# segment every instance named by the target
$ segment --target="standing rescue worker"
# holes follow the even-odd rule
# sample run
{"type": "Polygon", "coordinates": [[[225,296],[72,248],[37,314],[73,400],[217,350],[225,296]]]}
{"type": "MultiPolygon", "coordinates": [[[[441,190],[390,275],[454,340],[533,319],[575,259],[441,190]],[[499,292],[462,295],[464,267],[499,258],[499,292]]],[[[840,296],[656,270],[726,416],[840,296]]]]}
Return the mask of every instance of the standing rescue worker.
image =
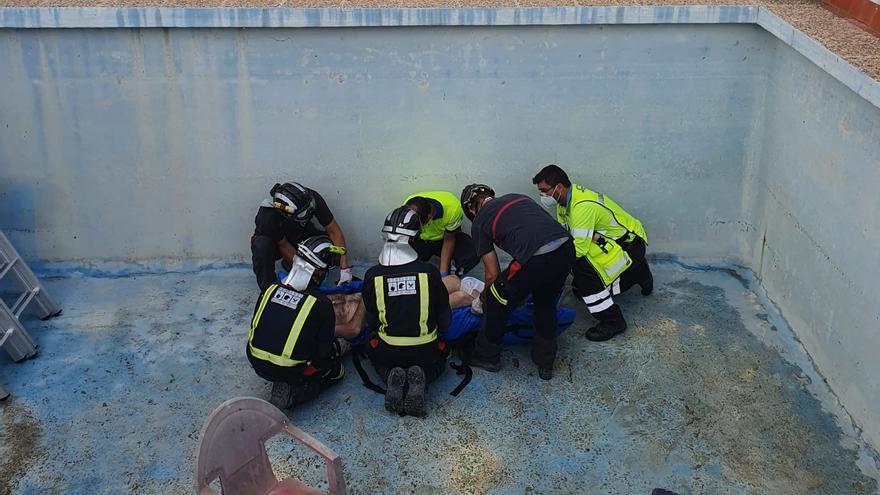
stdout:
{"type": "Polygon", "coordinates": [[[425,191],[410,195],[404,203],[418,214],[422,226],[418,237],[412,237],[411,244],[422,261],[429,261],[433,255],[439,256],[439,265],[441,278],[453,273],[460,276],[467,273],[478,264],[479,259],[476,255],[472,238],[460,230],[464,212],[459,201],[454,194],[444,191],[425,191]],[[454,259],[455,271],[451,268],[454,259]]]}
{"type": "Polygon", "coordinates": [[[256,373],[273,384],[270,402],[282,409],[287,409],[317,397],[323,390],[341,380],[344,375],[339,348],[334,334],[335,316],[332,302],[318,290],[327,272],[344,251],[341,247],[333,245],[327,236],[313,236],[300,243],[293,258],[291,271],[282,284],[272,283],[258,300],[248,336],[247,355],[256,373]]]}
{"type": "Polygon", "coordinates": [[[390,411],[422,416],[426,415],[425,386],[439,376],[445,368],[447,355],[445,345],[438,338],[451,324],[451,315],[448,294],[436,267],[418,259],[418,254],[410,245],[411,238],[417,236],[421,226],[418,215],[405,205],[392,211],[386,218],[382,231],[385,242],[379,257],[379,264],[366,271],[362,294],[367,316],[368,327],[377,334],[365,345],[367,355],[386,384],[385,407],[390,411]]]}
{"type": "MultiPolygon", "coordinates": [[[[315,191],[293,181],[282,184],[275,184],[270,191],[270,196],[261,203],[255,218],[256,227],[251,242],[253,267],[261,292],[277,281],[275,266],[276,260],[283,259],[286,269],[291,263],[297,243],[309,237],[326,234],[336,246],[346,248],[344,234],[322,196],[315,191]],[[315,225],[315,219],[320,226],[315,225]]],[[[340,273],[338,284],[352,281],[352,272],[346,256],[340,257],[340,273]]]]}
{"type": "Polygon", "coordinates": [[[574,263],[574,248],[570,235],[529,197],[518,194],[509,194],[495,198],[495,192],[487,185],[473,184],[464,188],[461,197],[462,207],[472,223],[471,234],[475,243],[477,255],[481,257],[485,270],[484,310],[485,321],[477,336],[471,364],[493,372],[500,370],[501,342],[510,313],[531,294],[533,299],[535,334],[532,344],[531,357],[538,367],[540,379],[551,380],[557,349],[557,303],[567,277],[574,263]],[[508,268],[501,272],[495,245],[515,258],[508,268]]]}
{"type": "Polygon", "coordinates": [[[577,297],[582,298],[591,314],[600,322],[586,331],[586,338],[592,341],[605,341],[626,330],[627,325],[620,307],[614,302],[613,297],[638,284],[643,295],[649,295],[653,289],[653,277],[645,257],[647,236],[641,222],[627,212],[607,196],[571,182],[565,171],[552,163],[540,170],[533,180],[539,191],[542,204],[547,207],[555,206],[556,218],[561,225],[568,229],[574,238],[577,258],[573,271],[573,292],[577,297]]]}

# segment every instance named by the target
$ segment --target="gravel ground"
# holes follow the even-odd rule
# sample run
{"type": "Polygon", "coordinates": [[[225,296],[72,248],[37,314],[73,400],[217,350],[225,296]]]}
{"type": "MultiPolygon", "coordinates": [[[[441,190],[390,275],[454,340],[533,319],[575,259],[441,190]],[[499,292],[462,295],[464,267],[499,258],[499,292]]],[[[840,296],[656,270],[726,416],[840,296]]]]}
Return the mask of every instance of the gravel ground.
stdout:
{"type": "Polygon", "coordinates": [[[819,0],[770,0],[751,2],[732,0],[581,0],[563,3],[549,0],[314,0],[0,0],[0,7],[22,6],[35,7],[74,7],[78,6],[99,7],[275,7],[344,8],[373,8],[380,7],[403,8],[459,7],[526,7],[572,5],[582,6],[605,5],[665,5],[688,4],[706,5],[711,4],[749,4],[765,6],[784,19],[875,79],[880,81],[880,38],[865,30],[851,20],[832,13],[819,0]]]}

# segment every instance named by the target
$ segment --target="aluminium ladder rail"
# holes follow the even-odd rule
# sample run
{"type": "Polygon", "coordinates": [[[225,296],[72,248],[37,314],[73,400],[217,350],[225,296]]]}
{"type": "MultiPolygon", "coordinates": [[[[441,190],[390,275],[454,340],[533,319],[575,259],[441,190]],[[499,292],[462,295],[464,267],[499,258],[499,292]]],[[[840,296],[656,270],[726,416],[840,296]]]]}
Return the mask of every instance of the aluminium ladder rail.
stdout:
{"type": "Polygon", "coordinates": [[[0,299],[0,346],[9,354],[13,361],[18,362],[36,355],[36,344],[21,324],[20,319],[21,314],[30,306],[34,308],[36,315],[42,319],[47,319],[59,315],[62,311],[48,294],[42,285],[3,233],[0,231],[0,281],[7,277],[13,280],[17,286],[25,290],[16,300],[11,307],[7,306],[6,302],[0,299]]]}

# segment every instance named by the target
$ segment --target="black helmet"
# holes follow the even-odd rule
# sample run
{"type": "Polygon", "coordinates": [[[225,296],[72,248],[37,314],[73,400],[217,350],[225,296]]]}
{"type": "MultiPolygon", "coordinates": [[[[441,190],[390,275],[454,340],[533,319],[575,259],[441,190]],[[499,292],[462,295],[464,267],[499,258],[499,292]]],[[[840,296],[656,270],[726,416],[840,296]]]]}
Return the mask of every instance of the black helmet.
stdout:
{"type": "Polygon", "coordinates": [[[316,235],[308,238],[301,242],[297,246],[297,256],[311,264],[316,268],[326,270],[338,265],[340,255],[345,253],[345,248],[333,245],[329,237],[325,235],[316,235]]]}
{"type": "Polygon", "coordinates": [[[418,236],[422,225],[418,214],[410,208],[406,206],[401,206],[391,211],[386,218],[382,230],[383,233],[390,234],[396,234],[411,237],[418,236]]]}
{"type": "Polygon", "coordinates": [[[489,186],[482,184],[470,184],[463,189],[460,200],[465,214],[472,222],[475,216],[470,210],[476,208],[475,204],[477,199],[482,196],[495,197],[495,191],[489,186]]]}
{"type": "Polygon", "coordinates": [[[299,222],[304,223],[310,220],[314,214],[315,210],[315,201],[311,192],[300,184],[295,182],[289,182],[282,184],[275,184],[270,192],[273,200],[273,206],[280,211],[286,216],[290,216],[299,222]]]}

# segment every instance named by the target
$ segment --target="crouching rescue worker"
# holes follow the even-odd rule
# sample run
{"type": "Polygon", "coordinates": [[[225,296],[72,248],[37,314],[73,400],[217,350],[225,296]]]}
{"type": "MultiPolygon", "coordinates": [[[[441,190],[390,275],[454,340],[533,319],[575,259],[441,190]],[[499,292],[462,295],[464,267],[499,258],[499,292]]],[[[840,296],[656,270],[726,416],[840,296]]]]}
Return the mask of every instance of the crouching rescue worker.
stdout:
{"type": "Polygon", "coordinates": [[[327,272],[344,251],[341,247],[333,245],[327,236],[313,236],[300,243],[293,258],[291,271],[282,284],[271,284],[258,300],[248,337],[247,355],[257,375],[273,383],[270,402],[282,409],[287,409],[315,398],[325,389],[341,380],[344,374],[339,348],[334,334],[335,322],[334,308],[327,297],[319,293],[318,289],[327,272]]]}
{"type": "Polygon", "coordinates": [[[510,313],[531,294],[533,299],[535,333],[532,344],[531,356],[543,380],[551,380],[557,351],[557,303],[567,277],[574,263],[574,248],[570,235],[537,204],[525,195],[509,194],[496,198],[493,190],[486,185],[473,184],[464,188],[461,198],[462,207],[472,223],[471,234],[474,240],[477,254],[482,258],[485,271],[484,322],[478,334],[470,364],[494,372],[500,369],[501,342],[510,313]],[[495,249],[495,244],[513,257],[513,262],[502,273],[495,249]]]}
{"type": "Polygon", "coordinates": [[[555,206],[556,218],[561,225],[568,229],[574,239],[577,259],[573,271],[573,293],[585,302],[590,313],[598,320],[598,324],[587,330],[586,338],[592,341],[605,341],[626,330],[627,324],[620,308],[612,298],[638,283],[643,295],[649,295],[653,289],[653,277],[645,257],[647,236],[641,222],[629,214],[609,197],[572,183],[566,173],[560,167],[550,164],[540,170],[533,180],[539,191],[542,204],[548,208],[555,206]]]}
{"type": "Polygon", "coordinates": [[[475,252],[472,238],[460,230],[464,214],[459,201],[452,192],[440,191],[426,191],[410,195],[404,204],[417,213],[422,225],[419,235],[410,241],[422,261],[429,261],[434,255],[439,256],[439,265],[441,278],[454,273],[460,276],[468,272],[478,264],[479,260],[475,252]],[[455,269],[451,266],[454,260],[455,269]]]}
{"type": "Polygon", "coordinates": [[[380,377],[386,382],[385,407],[390,411],[423,417],[426,413],[425,387],[442,373],[446,365],[447,351],[439,337],[452,322],[448,293],[435,266],[418,259],[418,254],[410,245],[409,240],[419,234],[420,225],[418,214],[403,205],[387,215],[382,231],[385,242],[379,257],[379,263],[366,272],[362,294],[366,309],[368,326],[376,335],[364,345],[366,353],[380,377]]]}
{"type": "MultiPolygon", "coordinates": [[[[327,204],[320,194],[295,182],[288,182],[283,184],[275,184],[270,191],[270,196],[261,203],[255,218],[255,231],[251,241],[253,267],[261,293],[277,281],[275,267],[276,260],[284,259],[285,270],[289,267],[298,243],[309,237],[317,235],[327,235],[336,246],[346,247],[344,235],[327,204]]],[[[340,274],[338,284],[352,281],[352,272],[346,256],[342,255],[340,259],[340,274]]]]}

